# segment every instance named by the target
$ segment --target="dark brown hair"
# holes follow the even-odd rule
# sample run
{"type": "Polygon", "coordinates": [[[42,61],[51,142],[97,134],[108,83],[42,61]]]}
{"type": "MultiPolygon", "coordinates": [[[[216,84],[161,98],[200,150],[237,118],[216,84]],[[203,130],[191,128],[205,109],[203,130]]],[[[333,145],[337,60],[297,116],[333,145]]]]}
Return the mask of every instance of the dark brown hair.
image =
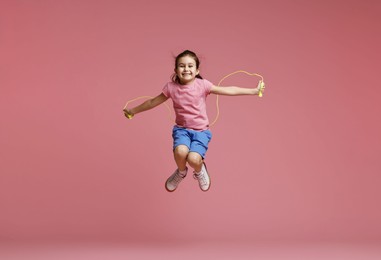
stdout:
{"type": "MultiPolygon", "coordinates": [[[[199,59],[195,53],[189,50],[186,50],[176,56],[175,61],[175,69],[177,69],[178,62],[180,58],[187,56],[188,56],[194,59],[196,63],[196,69],[199,69],[200,64],[200,60],[199,59]]],[[[181,84],[180,83],[180,81],[176,73],[174,73],[171,78],[173,82],[181,84]]],[[[198,78],[202,79],[201,75],[199,74],[195,77],[198,78]]]]}

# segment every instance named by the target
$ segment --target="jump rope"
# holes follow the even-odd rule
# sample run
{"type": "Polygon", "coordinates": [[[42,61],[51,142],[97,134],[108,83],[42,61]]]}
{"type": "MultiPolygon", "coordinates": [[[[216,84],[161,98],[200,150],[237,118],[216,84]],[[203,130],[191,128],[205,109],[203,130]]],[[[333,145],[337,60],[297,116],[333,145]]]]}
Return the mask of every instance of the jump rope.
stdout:
{"type": "MultiPolygon", "coordinates": [[[[246,75],[252,76],[256,76],[262,79],[260,81],[260,86],[258,94],[259,98],[263,96],[263,90],[265,87],[264,78],[260,74],[254,73],[250,73],[246,71],[242,70],[238,70],[238,71],[233,72],[225,76],[219,81],[218,86],[220,86],[223,81],[229,77],[236,74],[241,73],[248,74],[246,75]]],[[[128,119],[132,119],[134,115],[129,113],[125,110],[129,104],[138,100],[143,99],[148,99],[155,98],[152,96],[140,96],[128,101],[127,102],[123,109],[124,114],[128,119]]],[[[218,120],[220,114],[219,103],[219,95],[217,95],[216,100],[216,116],[212,123],[208,126],[212,127],[218,120]]],[[[171,109],[167,103],[164,103],[169,112],[169,116],[172,122],[175,121],[173,117],[171,117],[172,112],[171,109]]]]}

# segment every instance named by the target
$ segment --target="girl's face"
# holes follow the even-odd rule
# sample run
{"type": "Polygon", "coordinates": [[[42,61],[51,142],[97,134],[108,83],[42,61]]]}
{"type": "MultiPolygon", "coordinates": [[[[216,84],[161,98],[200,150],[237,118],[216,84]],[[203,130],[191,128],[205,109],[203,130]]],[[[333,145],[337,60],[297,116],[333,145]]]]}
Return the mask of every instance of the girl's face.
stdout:
{"type": "Polygon", "coordinates": [[[196,77],[199,73],[199,71],[196,67],[196,63],[194,59],[192,57],[188,56],[184,56],[179,59],[177,64],[176,65],[175,73],[176,73],[179,79],[181,84],[183,84],[183,85],[192,83],[196,77]]]}

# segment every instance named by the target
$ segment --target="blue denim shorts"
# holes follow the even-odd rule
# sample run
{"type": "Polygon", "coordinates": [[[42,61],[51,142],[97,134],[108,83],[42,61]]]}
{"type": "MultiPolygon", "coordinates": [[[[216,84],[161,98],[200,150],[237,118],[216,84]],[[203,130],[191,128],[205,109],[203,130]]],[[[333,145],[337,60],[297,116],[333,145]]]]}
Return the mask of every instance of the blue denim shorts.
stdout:
{"type": "Polygon", "coordinates": [[[199,153],[204,159],[207,149],[208,151],[208,145],[212,137],[212,134],[210,130],[197,131],[195,130],[183,128],[174,125],[172,134],[173,140],[173,149],[180,145],[184,145],[188,147],[190,152],[195,152],[199,153]]]}

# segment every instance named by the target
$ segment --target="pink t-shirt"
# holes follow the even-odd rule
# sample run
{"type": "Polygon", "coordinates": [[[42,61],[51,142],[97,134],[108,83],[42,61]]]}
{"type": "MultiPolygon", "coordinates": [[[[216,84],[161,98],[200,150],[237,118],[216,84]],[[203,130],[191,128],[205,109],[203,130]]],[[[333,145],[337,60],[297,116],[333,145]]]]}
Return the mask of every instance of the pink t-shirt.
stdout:
{"type": "Polygon", "coordinates": [[[196,78],[191,84],[187,85],[183,85],[172,82],[168,82],[163,89],[163,94],[167,97],[172,99],[173,103],[174,110],[176,115],[176,124],[181,127],[188,128],[196,130],[206,130],[209,126],[209,122],[206,110],[206,97],[211,93],[212,83],[204,79],[196,78]]]}

